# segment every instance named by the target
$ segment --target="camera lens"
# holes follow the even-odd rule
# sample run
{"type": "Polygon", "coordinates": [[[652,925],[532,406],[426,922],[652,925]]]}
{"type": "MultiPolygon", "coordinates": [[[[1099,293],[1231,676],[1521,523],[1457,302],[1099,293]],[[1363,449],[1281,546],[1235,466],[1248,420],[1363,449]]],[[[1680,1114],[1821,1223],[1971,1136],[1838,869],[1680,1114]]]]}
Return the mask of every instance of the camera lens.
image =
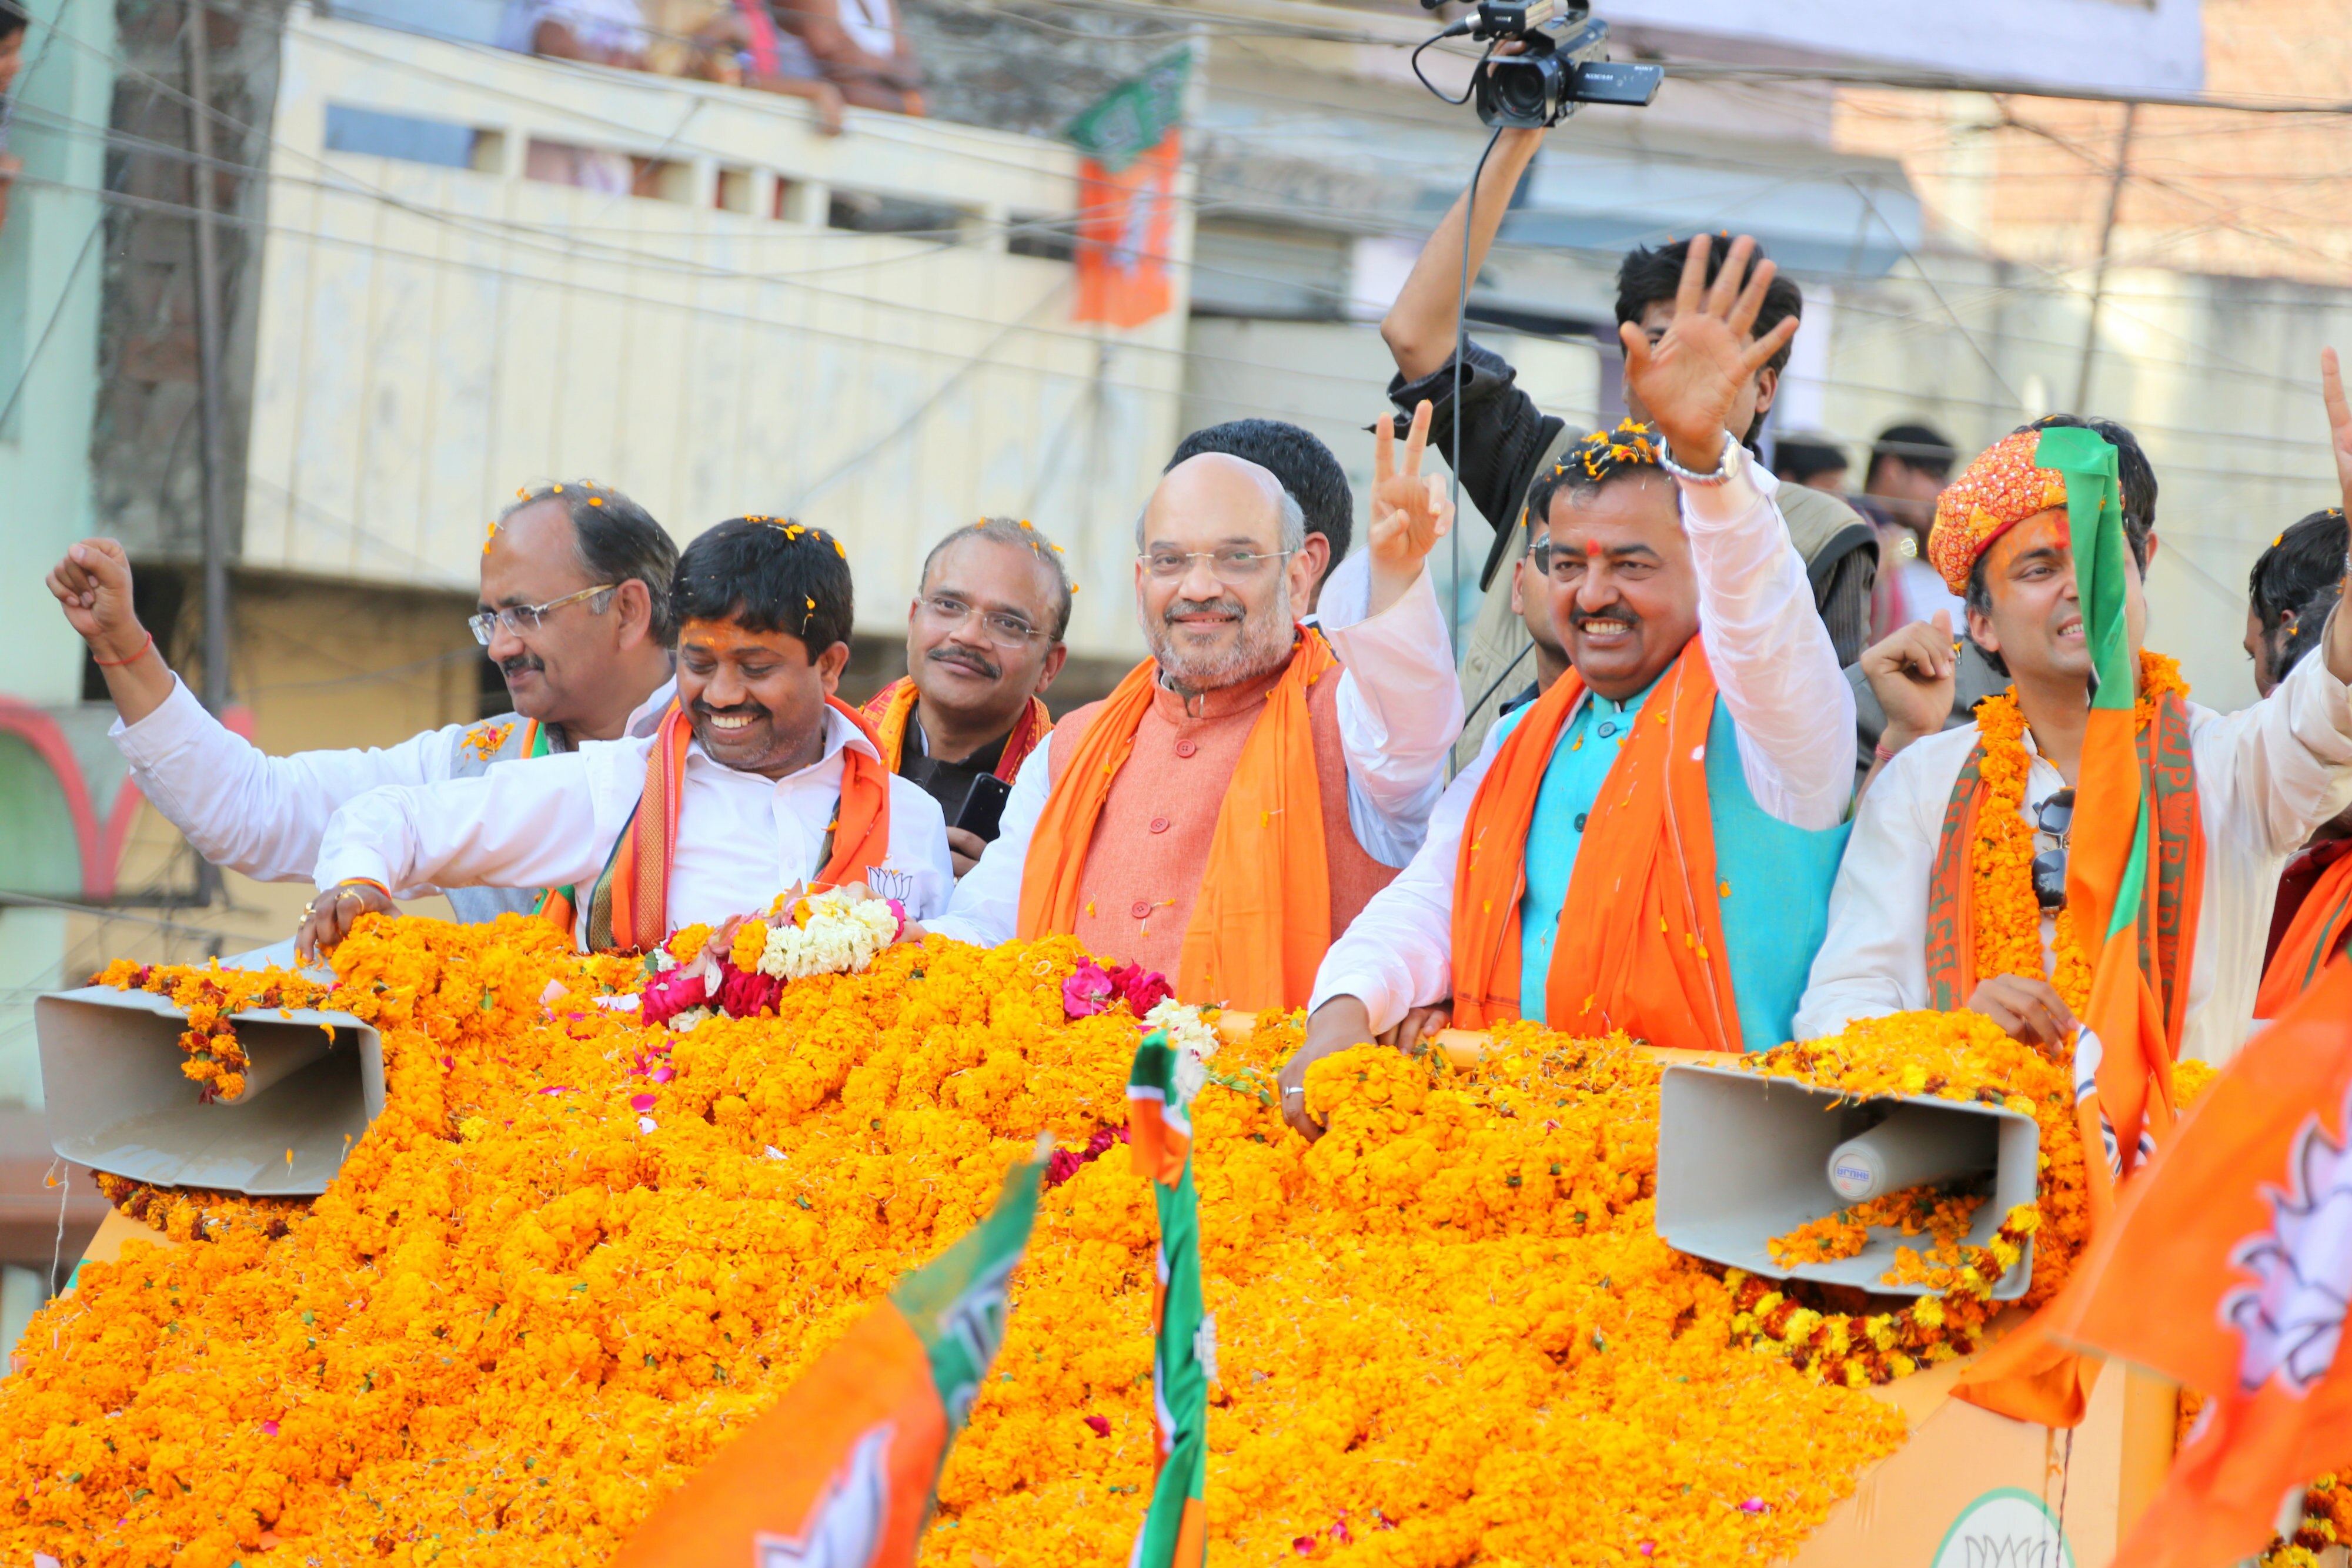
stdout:
{"type": "Polygon", "coordinates": [[[1549,80],[1558,66],[1550,57],[1530,60],[1507,60],[1496,62],[1490,85],[1491,103],[1507,123],[1526,125],[1547,124],[1551,103],[1549,80]]]}

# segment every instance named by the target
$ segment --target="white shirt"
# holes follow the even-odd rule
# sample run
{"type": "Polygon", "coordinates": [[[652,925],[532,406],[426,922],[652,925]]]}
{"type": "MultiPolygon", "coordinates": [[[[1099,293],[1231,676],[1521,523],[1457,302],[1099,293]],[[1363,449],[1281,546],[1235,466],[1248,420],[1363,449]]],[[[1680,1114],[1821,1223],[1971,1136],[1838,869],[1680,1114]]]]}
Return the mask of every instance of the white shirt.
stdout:
{"type": "MultiPolygon", "coordinates": [[[[2198,916],[2180,1057],[2221,1065],[2234,1056],[2249,1030],[2282,866],[2317,825],[2352,802],[2352,706],[2346,685],[2327,670],[2323,648],[2302,660],[2268,698],[2230,716],[2189,705],[2191,741],[2205,840],[2202,904],[2198,916]]],[[[1811,1039],[1839,1031],[1848,1020],[1927,1007],[1926,929],[1931,870],[1952,789],[1979,737],[1972,724],[1916,741],[1889,762],[1865,793],[1832,893],[1827,935],[1794,1020],[1796,1039],[1811,1039]]],[[[2021,810],[2030,822],[2063,780],[2053,767],[2034,754],[2021,810]]],[[[2054,922],[2044,918],[2044,962],[2049,960],[2054,922]]]]}
{"type": "MultiPolygon", "coordinates": [[[[374,790],[338,810],[327,830],[314,877],[321,891],[354,877],[378,881],[404,899],[419,885],[576,886],[585,916],[586,890],[602,873],[644,791],[651,737],[632,737],[491,769],[478,778],[374,790]]],[[[828,706],[821,759],[779,780],[730,768],[710,759],[694,741],[688,747],[667,911],[670,928],[765,911],[777,894],[820,872],[826,833],[837,810],[846,746],[880,760],[863,731],[828,706]]],[[[911,919],[943,909],[953,877],[940,809],[919,787],[890,775],[890,846],[874,889],[901,898],[911,919]]]]}
{"type": "Polygon", "coordinates": [[[607,53],[643,54],[650,43],[642,13],[635,0],[510,0],[501,16],[497,41],[499,47],[527,54],[533,53],[540,24],[550,21],[567,26],[586,47],[607,53]]]}
{"type": "MultiPolygon", "coordinates": [[[[1747,463],[1722,486],[1682,486],[1681,512],[1697,580],[1701,639],[1722,698],[1733,717],[1743,776],[1759,808],[1793,826],[1819,831],[1839,824],[1851,800],[1853,700],[1774,497],[1780,485],[1771,476],[1747,463]]],[[[1318,971],[1308,1010],[1350,994],[1367,1005],[1375,1032],[1393,1027],[1411,1007],[1430,1005],[1452,994],[1452,915],[1462,832],[1470,806],[1503,738],[1496,726],[1477,759],[1454,780],[1433,813],[1427,841],[1398,878],[1379,893],[1334,944],[1318,971]]]]}
{"type": "MultiPolygon", "coordinates": [[[[1395,604],[1351,626],[1324,629],[1344,667],[1336,695],[1337,719],[1347,765],[1349,822],[1358,841],[1372,858],[1392,867],[1408,864],[1426,834],[1430,815],[1444,788],[1444,765],[1464,722],[1465,710],[1444,619],[1425,569],[1395,604]]],[[[1053,785],[1051,743],[1039,746],[1024,762],[1005,803],[999,836],[957,885],[945,918],[931,927],[958,940],[991,946],[1013,939],[1017,930],[1021,890],[1029,844],[1053,785]]]]}
{"type": "MultiPolygon", "coordinates": [[[[143,795],[207,862],[260,881],[302,881],[310,878],[329,820],[343,804],[378,787],[435,785],[449,779],[457,748],[471,726],[453,725],[418,734],[390,747],[307,751],[282,758],[267,754],[221,724],[175,676],[171,696],[134,725],[115,721],[109,735],[131,765],[131,777],[143,795]]],[[[648,737],[676,694],[674,677],[658,687],[629,716],[627,734],[648,737]]]]}

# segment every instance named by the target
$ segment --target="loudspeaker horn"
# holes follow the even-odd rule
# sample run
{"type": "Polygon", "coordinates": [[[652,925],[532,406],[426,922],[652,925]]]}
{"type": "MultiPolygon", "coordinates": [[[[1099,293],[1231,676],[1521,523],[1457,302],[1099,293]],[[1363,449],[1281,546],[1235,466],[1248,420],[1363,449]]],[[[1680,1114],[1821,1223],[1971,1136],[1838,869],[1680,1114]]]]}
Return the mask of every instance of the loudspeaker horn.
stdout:
{"type": "MultiPolygon", "coordinates": [[[[67,1160],[117,1176],[162,1186],[210,1188],[260,1197],[305,1197],[320,1195],[384,1103],[381,1040],[377,1030],[346,1011],[264,1009],[229,1014],[250,1064],[245,1089],[236,1100],[205,1102],[182,1069],[184,1015],[168,997],[95,986],[37,997],[34,1015],[53,1151],[67,1160]]],[[[230,968],[294,967],[291,941],[221,961],[230,968]]]]}
{"type": "MultiPolygon", "coordinates": [[[[1892,1295],[1931,1294],[1930,1286],[1885,1283],[1898,1243],[1924,1251],[1931,1243],[1925,1236],[1905,1239],[1891,1229],[1874,1231],[1864,1252],[1842,1260],[1783,1267],[1773,1262],[1766,1243],[1866,1197],[1912,1185],[1990,1176],[1991,1196],[1975,1210],[1968,1238],[1972,1246],[1989,1241],[2012,1206],[2034,1201],[2040,1128],[2032,1117],[2000,1107],[1917,1095],[1861,1100],[1785,1078],[1687,1063],[1665,1068],[1661,1085],[1655,1223],[1660,1237],[1677,1250],[1769,1278],[1810,1280],[1892,1295]]],[[[1992,1291],[1993,1300],[2015,1300],[2026,1291],[2032,1266],[2031,1242],[1992,1291]]]]}

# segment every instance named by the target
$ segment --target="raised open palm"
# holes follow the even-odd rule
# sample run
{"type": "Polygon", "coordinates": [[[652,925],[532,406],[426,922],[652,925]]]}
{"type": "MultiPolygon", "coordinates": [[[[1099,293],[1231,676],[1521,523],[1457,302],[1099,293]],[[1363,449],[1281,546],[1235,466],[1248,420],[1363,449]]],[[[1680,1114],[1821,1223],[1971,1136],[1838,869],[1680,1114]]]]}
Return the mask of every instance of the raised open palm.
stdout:
{"type": "Polygon", "coordinates": [[[1718,463],[1723,433],[1740,390],[1793,336],[1800,323],[1791,316],[1752,341],[1749,335],[1776,268],[1769,259],[1748,266],[1756,243],[1749,235],[1737,237],[1712,286],[1705,280],[1712,237],[1702,234],[1691,242],[1677,290],[1675,317],[1654,347],[1637,323],[1621,324],[1628,382],[1684,466],[1711,470],[1718,463]]]}

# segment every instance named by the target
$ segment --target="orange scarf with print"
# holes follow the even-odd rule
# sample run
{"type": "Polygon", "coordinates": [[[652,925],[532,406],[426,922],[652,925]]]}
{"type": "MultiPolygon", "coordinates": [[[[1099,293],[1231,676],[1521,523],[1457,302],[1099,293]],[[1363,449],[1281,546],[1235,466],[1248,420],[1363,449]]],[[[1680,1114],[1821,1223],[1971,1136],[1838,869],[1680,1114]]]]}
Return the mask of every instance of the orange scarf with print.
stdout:
{"type": "MultiPolygon", "coordinates": [[[[645,791],[589,895],[585,950],[651,952],[668,936],[667,892],[675,859],[685,765],[692,727],[675,701],[665,714],[648,751],[645,791]]],[[[890,833],[889,771],[864,752],[845,746],[840,799],[828,837],[828,860],[811,886],[824,888],[863,880],[887,857],[890,833]]],[[[571,899],[552,891],[541,902],[541,914],[570,932],[575,914],[571,899]]],[[[860,715],[835,697],[826,703],[872,738],[860,715]]]]}
{"type": "MultiPolygon", "coordinates": [[[[1307,693],[1339,664],[1322,637],[1302,633],[1250,732],[1219,810],[1197,901],[1181,945],[1175,994],[1185,1001],[1256,1009],[1302,1008],[1309,998],[1316,971],[1330,944],[1330,889],[1320,791],[1307,693]]],[[[1039,817],[1024,863],[1017,932],[1024,940],[1075,930],[1084,868],[1097,821],[1154,699],[1159,666],[1148,659],[1121,680],[1073,750],[1039,817]]]]}
{"type": "MultiPolygon", "coordinates": [[[[901,771],[905,737],[919,695],[911,677],[901,677],[875,695],[858,711],[872,731],[884,764],[894,773],[901,771]]],[[[1008,783],[1013,781],[1023,762],[1049,736],[1053,723],[1050,712],[1041,699],[1032,695],[1007,736],[1000,760],[992,771],[997,778],[1008,783]]]]}
{"type": "MultiPolygon", "coordinates": [[[[1548,1028],[1598,1036],[1617,1029],[1654,1044],[1738,1052],[1743,1046],[1722,930],[1705,750],[1717,691],[1702,645],[1694,636],[1643,704],[1611,768],[1580,844],[1545,985],[1548,1028]]],[[[1497,751],[1470,808],[1460,847],[1452,925],[1455,1028],[1479,1029],[1518,1018],[1525,977],[1520,973],[1526,842],[1545,771],[1585,687],[1572,670],[1539,699],[1497,751]]]]}
{"type": "Polygon", "coordinates": [[[2352,936],[2352,852],[2336,859],[2310,887],[2265,969],[2252,1014],[2257,1020],[2275,1019],[2284,1014],[2299,996],[2317,983],[2320,972],[2331,961],[2345,954],[2352,936]]]}

